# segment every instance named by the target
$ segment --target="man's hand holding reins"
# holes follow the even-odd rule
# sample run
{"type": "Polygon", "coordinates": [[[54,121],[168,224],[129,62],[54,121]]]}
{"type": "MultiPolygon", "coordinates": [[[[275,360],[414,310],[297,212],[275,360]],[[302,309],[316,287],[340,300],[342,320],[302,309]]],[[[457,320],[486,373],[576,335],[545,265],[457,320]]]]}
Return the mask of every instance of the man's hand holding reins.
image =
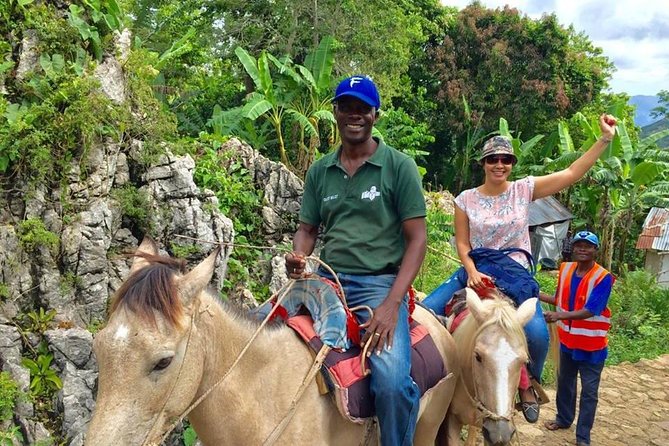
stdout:
{"type": "Polygon", "coordinates": [[[401,302],[395,302],[390,299],[387,299],[375,309],[373,318],[360,326],[366,329],[366,332],[362,339],[361,343],[363,346],[371,339],[368,351],[368,356],[375,351],[379,355],[385,346],[391,349],[398,318],[399,308],[401,302]]]}
{"type": "Polygon", "coordinates": [[[285,259],[286,269],[288,276],[292,279],[298,279],[304,274],[306,266],[306,256],[304,253],[293,251],[285,255],[285,259]]]}

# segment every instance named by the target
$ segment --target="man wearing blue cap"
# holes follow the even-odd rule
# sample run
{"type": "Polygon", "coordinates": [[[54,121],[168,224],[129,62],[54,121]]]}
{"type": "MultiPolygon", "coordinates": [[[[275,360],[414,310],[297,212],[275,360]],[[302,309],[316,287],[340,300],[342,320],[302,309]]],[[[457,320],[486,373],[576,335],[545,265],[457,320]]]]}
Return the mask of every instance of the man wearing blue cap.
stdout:
{"type": "MultiPolygon", "coordinates": [[[[385,446],[410,446],[413,440],[419,406],[419,389],[410,376],[410,346],[407,292],[422,263],[426,248],[426,210],[419,173],[414,160],[372,136],[372,129],[379,115],[380,99],[375,83],[368,76],[352,76],[342,81],[337,88],[333,101],[334,113],[341,139],[341,146],[312,165],[306,176],[299,226],[293,241],[293,252],[286,255],[286,267],[290,278],[299,278],[305,271],[305,256],[312,253],[321,226],[323,247],[319,257],[335,271],[343,287],[349,308],[365,305],[375,310],[372,319],[364,310],[356,315],[366,330],[362,344],[370,340],[371,386],[381,433],[381,443],[385,446]]],[[[318,274],[332,279],[329,273],[320,268],[318,274]]]]}
{"type": "Polygon", "coordinates": [[[613,284],[615,280],[612,274],[594,261],[599,245],[598,237],[590,231],[580,231],[572,238],[572,258],[576,262],[563,262],[559,270],[557,290],[554,297],[540,292],[540,300],[557,306],[557,311],[545,311],[544,316],[546,321],[557,324],[561,347],[556,401],[557,411],[556,419],[545,423],[545,427],[550,431],[568,428],[574,421],[576,409],[576,395],[577,377],[580,373],[581,387],[579,414],[576,430],[577,446],[588,446],[590,442],[590,432],[593,426],[598,399],[598,391],[601,375],[607,355],[607,333],[610,327],[611,313],[607,306],[613,284]]]}

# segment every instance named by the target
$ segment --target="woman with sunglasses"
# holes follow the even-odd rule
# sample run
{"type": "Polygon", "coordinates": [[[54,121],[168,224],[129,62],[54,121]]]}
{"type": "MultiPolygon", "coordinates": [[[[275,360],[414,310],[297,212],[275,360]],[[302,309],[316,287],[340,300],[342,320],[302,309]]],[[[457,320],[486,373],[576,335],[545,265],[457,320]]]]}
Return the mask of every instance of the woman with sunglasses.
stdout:
{"type": "MultiPolygon", "coordinates": [[[[472,249],[485,248],[500,250],[519,248],[527,252],[531,251],[529,233],[529,205],[531,201],[557,193],[580,180],[593,165],[612,140],[615,133],[615,118],[603,113],[598,120],[602,136],[581,156],[566,169],[542,176],[531,176],[515,181],[509,181],[513,166],[517,161],[510,140],[501,136],[494,136],[486,141],[479,161],[485,173],[484,183],[478,187],[464,191],[455,199],[455,236],[458,255],[463,265],[464,272],[457,271],[424,299],[421,303],[439,315],[443,315],[446,307],[455,292],[467,286],[476,289],[485,288],[487,280],[494,282],[496,278],[480,272],[469,254],[472,249]]],[[[531,376],[539,383],[549,345],[548,330],[538,302],[536,315],[525,327],[531,361],[527,366],[531,376]]],[[[536,422],[539,414],[536,392],[528,385],[519,391],[525,418],[530,422],[536,422]]],[[[527,258],[522,252],[514,252],[508,256],[526,268],[530,265],[527,258]]]]}

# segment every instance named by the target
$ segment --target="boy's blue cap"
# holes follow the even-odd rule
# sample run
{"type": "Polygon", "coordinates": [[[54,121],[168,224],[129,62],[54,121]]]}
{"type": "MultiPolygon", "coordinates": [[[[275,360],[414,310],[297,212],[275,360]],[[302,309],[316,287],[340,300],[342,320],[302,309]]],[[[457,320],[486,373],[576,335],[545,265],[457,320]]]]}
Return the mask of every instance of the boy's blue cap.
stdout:
{"type": "Polygon", "coordinates": [[[581,231],[577,233],[573,237],[572,241],[574,242],[579,241],[586,241],[592,244],[596,247],[599,247],[599,242],[598,238],[594,233],[587,231],[581,231]]]}
{"type": "Polygon", "coordinates": [[[379,110],[381,103],[379,94],[376,86],[369,76],[356,75],[344,79],[338,86],[335,93],[335,97],[331,102],[335,102],[342,97],[347,96],[352,96],[357,98],[369,105],[379,110]]]}

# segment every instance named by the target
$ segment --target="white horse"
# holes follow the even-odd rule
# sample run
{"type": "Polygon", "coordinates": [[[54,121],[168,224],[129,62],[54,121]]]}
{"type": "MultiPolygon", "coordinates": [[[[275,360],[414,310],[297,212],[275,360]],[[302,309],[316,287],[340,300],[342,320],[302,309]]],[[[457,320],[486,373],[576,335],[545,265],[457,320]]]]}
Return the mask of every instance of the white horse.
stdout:
{"type": "Polygon", "coordinates": [[[466,288],[466,302],[469,313],[453,333],[458,350],[461,375],[447,416],[448,438],[448,446],[461,445],[460,432],[463,425],[470,425],[467,444],[473,445],[476,438],[476,428],[482,428],[485,445],[501,446],[508,445],[515,431],[511,418],[514,411],[514,399],[519,384],[521,369],[528,360],[527,343],[523,327],[534,316],[537,298],[528,299],[516,310],[510,301],[500,296],[492,299],[481,300],[473,290],[466,288]]]}
{"type": "MultiPolygon", "coordinates": [[[[93,446],[141,445],[154,443],[202,396],[214,389],[188,413],[188,419],[204,445],[263,445],[288,412],[292,401],[314,361],[308,348],[291,329],[282,325],[263,329],[236,366],[230,371],[231,366],[258,327],[258,323],[205,290],[211,280],[218,250],[187,274],[177,270],[178,260],[158,256],[154,241],[146,238],[139,247],[129,277],[115,295],[107,325],[95,336],[94,349],[99,366],[99,384],[95,411],[87,433],[86,444],[93,446]],[[219,380],[229,372],[224,382],[219,380]]],[[[364,426],[347,421],[341,416],[330,398],[320,395],[316,383],[311,382],[297,405],[294,417],[278,439],[277,444],[296,446],[305,445],[359,445],[368,435],[364,426]]],[[[440,425],[444,419],[454,391],[458,367],[455,344],[445,328],[422,308],[416,308],[413,317],[427,327],[443,359],[446,369],[455,373],[441,382],[422,397],[414,445],[433,445],[440,425]]],[[[378,441],[375,429],[370,441],[378,441]]]]}

